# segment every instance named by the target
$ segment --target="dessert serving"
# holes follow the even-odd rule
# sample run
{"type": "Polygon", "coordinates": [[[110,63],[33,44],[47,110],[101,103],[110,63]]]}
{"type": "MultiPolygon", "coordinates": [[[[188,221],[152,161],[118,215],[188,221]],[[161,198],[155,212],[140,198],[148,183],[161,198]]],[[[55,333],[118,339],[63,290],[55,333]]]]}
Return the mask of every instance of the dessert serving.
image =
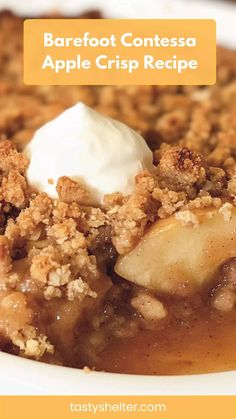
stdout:
{"type": "Polygon", "coordinates": [[[187,374],[236,369],[236,52],[218,48],[218,76],[216,86],[205,87],[153,86],[24,86],[22,80],[22,19],[3,11],[0,16],[0,171],[1,176],[0,193],[0,347],[1,351],[53,364],[125,373],[146,374],[187,374]]]}

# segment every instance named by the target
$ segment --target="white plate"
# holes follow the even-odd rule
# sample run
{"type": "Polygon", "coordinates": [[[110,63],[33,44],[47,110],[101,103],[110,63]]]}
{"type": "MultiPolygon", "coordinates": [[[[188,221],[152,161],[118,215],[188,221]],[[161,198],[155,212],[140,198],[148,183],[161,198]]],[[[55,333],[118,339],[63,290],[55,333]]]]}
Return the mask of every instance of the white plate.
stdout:
{"type": "MultiPolygon", "coordinates": [[[[0,353],[0,394],[45,394],[98,395],[105,394],[110,395],[127,394],[134,395],[138,394],[149,395],[236,395],[236,371],[211,374],[206,374],[183,376],[140,376],[94,372],[88,373],[81,370],[77,370],[64,367],[52,366],[6,354],[0,353]]],[[[65,16],[86,11],[92,8],[101,10],[106,17],[147,18],[211,18],[216,19],[218,43],[236,49],[236,33],[235,29],[236,15],[236,6],[222,1],[172,0],[59,0],[41,0],[28,2],[24,0],[0,0],[0,9],[11,9],[19,14],[36,16],[52,10],[60,10],[65,16]]]]}
{"type": "Polygon", "coordinates": [[[49,365],[33,361],[2,353],[0,356],[0,394],[17,394],[22,395],[26,394],[35,395],[39,394],[44,395],[54,394],[55,395],[121,395],[234,395],[236,392],[235,386],[236,380],[236,371],[211,374],[205,374],[182,376],[147,376],[116,374],[95,372],[86,372],[81,370],[49,365]]]}

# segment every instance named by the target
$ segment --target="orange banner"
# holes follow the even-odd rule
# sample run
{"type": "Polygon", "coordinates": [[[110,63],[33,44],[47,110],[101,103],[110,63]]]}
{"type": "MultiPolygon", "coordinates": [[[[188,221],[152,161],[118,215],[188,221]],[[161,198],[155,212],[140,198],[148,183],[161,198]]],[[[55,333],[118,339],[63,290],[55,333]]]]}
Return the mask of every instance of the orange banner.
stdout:
{"type": "Polygon", "coordinates": [[[24,83],[31,85],[135,85],[169,85],[210,85],[215,83],[216,73],[216,29],[214,20],[176,19],[165,20],[161,19],[55,19],[29,19],[24,22],[24,83]]]}
{"type": "Polygon", "coordinates": [[[236,419],[236,398],[232,396],[0,396],[0,415],[1,419],[45,419],[96,418],[107,419],[112,417],[123,418],[131,418],[142,419],[146,417],[150,419],[159,417],[165,419],[236,419]]]}

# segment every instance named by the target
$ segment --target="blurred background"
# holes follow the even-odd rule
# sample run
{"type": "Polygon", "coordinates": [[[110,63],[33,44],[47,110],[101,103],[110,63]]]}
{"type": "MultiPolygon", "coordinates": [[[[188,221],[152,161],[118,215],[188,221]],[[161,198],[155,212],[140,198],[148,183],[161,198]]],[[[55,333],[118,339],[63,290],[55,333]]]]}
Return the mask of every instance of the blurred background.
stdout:
{"type": "Polygon", "coordinates": [[[218,42],[226,46],[236,49],[236,32],[235,28],[236,20],[236,1],[218,0],[0,0],[0,10],[9,9],[20,15],[27,16],[37,16],[54,13],[60,13],[64,16],[72,16],[92,10],[99,10],[104,17],[125,18],[211,18],[217,20],[217,32],[218,42]]]}

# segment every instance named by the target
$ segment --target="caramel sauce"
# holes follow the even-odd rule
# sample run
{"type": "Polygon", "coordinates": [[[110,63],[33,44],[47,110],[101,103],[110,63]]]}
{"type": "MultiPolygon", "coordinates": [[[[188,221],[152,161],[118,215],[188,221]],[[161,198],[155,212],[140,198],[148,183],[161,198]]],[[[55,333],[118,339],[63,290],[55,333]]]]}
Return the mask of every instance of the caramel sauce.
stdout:
{"type": "Polygon", "coordinates": [[[134,338],[118,339],[112,341],[100,355],[99,360],[95,366],[96,370],[104,370],[110,372],[136,374],[159,375],[173,375],[202,373],[223,371],[236,369],[236,309],[228,314],[221,314],[206,308],[184,321],[176,320],[162,330],[154,331],[141,330],[134,338]]]}

